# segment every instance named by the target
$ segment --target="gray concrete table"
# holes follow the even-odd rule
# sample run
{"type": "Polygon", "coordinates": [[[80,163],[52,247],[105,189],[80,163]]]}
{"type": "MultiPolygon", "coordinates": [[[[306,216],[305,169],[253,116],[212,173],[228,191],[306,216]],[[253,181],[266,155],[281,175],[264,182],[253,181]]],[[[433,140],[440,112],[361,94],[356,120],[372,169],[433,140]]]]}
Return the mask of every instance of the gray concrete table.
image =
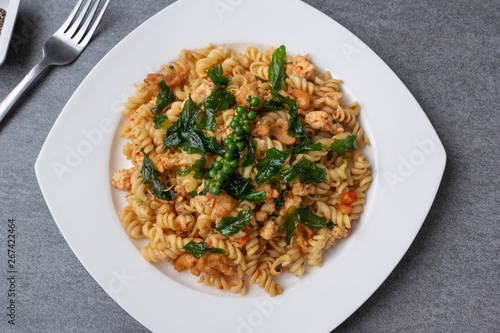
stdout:
{"type": "MultiPolygon", "coordinates": [[[[311,4],[349,29],[368,45],[392,68],[418,100],[438,132],[448,154],[447,166],[441,186],[427,219],[406,255],[374,295],[337,329],[336,333],[359,332],[499,332],[500,328],[499,159],[500,141],[497,134],[499,124],[500,34],[500,1],[454,1],[450,0],[392,1],[306,0],[311,4]]],[[[121,0],[112,2],[93,41],[79,59],[71,65],[52,69],[28,91],[0,126],[0,145],[2,149],[0,187],[0,253],[7,252],[7,219],[15,219],[17,227],[16,249],[18,262],[16,327],[7,324],[7,262],[5,253],[0,256],[0,332],[148,332],[145,328],[118,306],[89,275],[69,248],[52,219],[39,189],[34,172],[34,163],[49,131],[63,107],[82,80],[103,56],[132,30],[173,1],[143,1],[121,0]]],[[[46,1],[24,0],[21,5],[14,37],[6,63],[0,69],[0,100],[4,97],[40,58],[43,43],[60,25],[76,1],[46,1]]]]}

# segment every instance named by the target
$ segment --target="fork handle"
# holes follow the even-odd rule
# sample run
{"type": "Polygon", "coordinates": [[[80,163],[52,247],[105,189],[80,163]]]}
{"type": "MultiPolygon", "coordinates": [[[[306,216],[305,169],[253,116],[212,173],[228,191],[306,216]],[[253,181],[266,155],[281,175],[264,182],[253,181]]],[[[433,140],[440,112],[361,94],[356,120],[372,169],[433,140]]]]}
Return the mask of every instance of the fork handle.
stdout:
{"type": "Polygon", "coordinates": [[[45,69],[51,65],[51,64],[45,57],[41,62],[36,65],[25,77],[11,92],[0,104],[0,123],[9,111],[19,98],[26,90],[45,69]]]}

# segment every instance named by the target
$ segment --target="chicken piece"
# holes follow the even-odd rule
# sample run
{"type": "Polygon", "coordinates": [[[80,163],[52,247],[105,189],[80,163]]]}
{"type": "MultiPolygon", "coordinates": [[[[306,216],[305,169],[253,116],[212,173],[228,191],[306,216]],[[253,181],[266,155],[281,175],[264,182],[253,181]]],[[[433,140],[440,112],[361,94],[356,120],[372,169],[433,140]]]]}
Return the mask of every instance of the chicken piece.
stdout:
{"type": "MultiPolygon", "coordinates": [[[[160,172],[164,172],[168,170],[172,169],[178,166],[180,160],[178,156],[173,154],[167,154],[165,155],[156,155],[150,157],[153,163],[154,169],[160,172]]],[[[143,154],[139,152],[136,156],[136,163],[138,167],[141,167],[143,162],[144,158],[143,154]]]]}
{"type": "Polygon", "coordinates": [[[315,192],[315,188],[313,184],[309,184],[295,183],[292,190],[293,195],[302,196],[302,197],[310,194],[314,194],[315,192]]]}
{"type": "Polygon", "coordinates": [[[288,95],[290,95],[297,103],[300,110],[306,110],[310,108],[311,106],[311,96],[306,91],[295,89],[293,89],[288,91],[288,95]]]}
{"type": "Polygon", "coordinates": [[[216,126],[215,135],[216,139],[218,142],[218,143],[222,144],[225,138],[230,134],[234,133],[234,130],[224,125],[219,125],[221,126],[216,126]]]}
{"type": "Polygon", "coordinates": [[[292,57],[292,64],[286,64],[286,74],[292,74],[297,75],[308,80],[312,80],[316,73],[316,67],[308,61],[302,56],[292,57]]]}
{"type": "Polygon", "coordinates": [[[229,267],[228,263],[228,259],[226,255],[221,254],[207,253],[201,258],[196,258],[190,253],[184,253],[174,261],[174,269],[180,272],[186,269],[190,270],[191,274],[198,276],[202,273],[205,273],[206,276],[215,278],[221,275],[230,276],[234,276],[234,271],[229,267]]]}
{"type": "Polygon", "coordinates": [[[210,94],[216,90],[214,85],[210,83],[211,84],[204,82],[191,94],[191,99],[197,104],[201,104],[210,94]]]}
{"type": "Polygon", "coordinates": [[[271,199],[267,199],[261,207],[261,211],[265,212],[266,214],[271,215],[275,213],[276,211],[276,209],[275,200],[271,199]]]}
{"type": "Polygon", "coordinates": [[[167,75],[155,73],[148,74],[146,79],[143,81],[149,85],[147,88],[155,95],[156,95],[161,91],[161,87],[155,83],[160,83],[163,79],[167,85],[172,88],[178,85],[184,85],[187,81],[189,77],[189,71],[185,71],[187,72],[177,73],[167,75]]]}
{"type": "Polygon", "coordinates": [[[333,125],[333,119],[331,115],[326,112],[322,111],[313,111],[306,114],[305,118],[305,122],[310,125],[313,129],[320,130],[328,131],[328,132],[336,134],[344,132],[343,126],[337,123],[333,125]]]}
{"type": "Polygon", "coordinates": [[[295,137],[291,136],[288,132],[288,130],[289,124],[287,120],[283,118],[278,118],[271,128],[271,132],[277,140],[286,145],[291,145],[295,143],[296,139],[295,137]]]}
{"type": "Polygon", "coordinates": [[[132,187],[131,181],[131,177],[133,173],[134,172],[130,169],[124,169],[115,172],[112,177],[112,186],[121,190],[126,191],[130,191],[132,187]]]}
{"type": "Polygon", "coordinates": [[[256,109],[261,108],[264,103],[263,95],[262,94],[258,89],[258,84],[259,83],[255,82],[250,84],[244,85],[235,93],[237,103],[243,106],[247,106],[247,99],[250,98],[257,97],[259,98],[261,102],[258,106],[254,107],[251,108],[256,109]]]}
{"type": "Polygon", "coordinates": [[[273,238],[277,231],[278,227],[275,222],[271,221],[273,220],[268,220],[264,225],[264,226],[261,231],[260,234],[261,237],[267,240],[269,240],[273,238]]]}
{"type": "Polygon", "coordinates": [[[271,123],[267,120],[262,120],[264,121],[259,120],[256,124],[252,131],[252,136],[264,136],[268,134],[270,132],[271,128],[271,123]]]}
{"type": "MultiPolygon", "coordinates": [[[[217,217],[222,217],[226,215],[231,211],[237,206],[237,200],[232,197],[222,190],[219,195],[215,196],[209,192],[205,196],[201,195],[195,197],[195,200],[202,204],[202,205],[214,207],[214,210],[217,217]]],[[[203,190],[204,186],[200,186],[197,191],[199,193],[203,190]]]]}
{"type": "Polygon", "coordinates": [[[279,215],[284,216],[289,207],[294,206],[297,208],[299,208],[302,201],[302,197],[291,194],[289,194],[285,196],[285,198],[284,203],[279,212],[279,215]]]}
{"type": "Polygon", "coordinates": [[[349,233],[349,230],[350,229],[337,226],[335,226],[332,231],[332,234],[335,239],[339,239],[347,237],[349,233]]]}
{"type": "Polygon", "coordinates": [[[275,189],[271,188],[271,185],[266,183],[267,184],[259,184],[256,189],[257,192],[265,190],[266,192],[266,199],[276,198],[281,194],[275,189]]]}
{"type": "Polygon", "coordinates": [[[268,217],[267,213],[261,210],[262,211],[258,211],[255,215],[257,221],[261,222],[265,221],[268,217]]]}
{"type": "Polygon", "coordinates": [[[176,213],[176,211],[174,205],[170,203],[168,203],[160,207],[159,212],[159,213],[164,214],[169,214],[176,213]]]}

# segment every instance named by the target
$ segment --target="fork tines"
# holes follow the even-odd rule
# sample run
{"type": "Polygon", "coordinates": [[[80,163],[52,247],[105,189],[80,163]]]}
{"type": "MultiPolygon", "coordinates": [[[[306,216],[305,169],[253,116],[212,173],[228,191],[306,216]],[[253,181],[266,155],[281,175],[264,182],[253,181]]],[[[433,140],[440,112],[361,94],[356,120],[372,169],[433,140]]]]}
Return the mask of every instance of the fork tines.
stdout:
{"type": "Polygon", "coordinates": [[[99,12],[96,12],[102,0],[88,0],[83,3],[83,0],[79,0],[78,2],[67,19],[57,32],[63,34],[77,44],[86,45],[89,41],[100,21],[108,5],[110,0],[105,0],[99,12]],[[93,1],[94,3],[90,10],[89,9],[93,1]]]}

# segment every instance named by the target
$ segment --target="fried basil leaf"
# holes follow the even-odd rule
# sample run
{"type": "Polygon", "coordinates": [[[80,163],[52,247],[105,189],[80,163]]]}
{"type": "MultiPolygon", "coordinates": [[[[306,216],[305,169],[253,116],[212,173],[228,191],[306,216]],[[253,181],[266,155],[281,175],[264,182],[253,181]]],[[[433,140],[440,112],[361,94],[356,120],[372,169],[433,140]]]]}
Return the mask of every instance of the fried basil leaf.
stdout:
{"type": "Polygon", "coordinates": [[[207,135],[202,131],[196,128],[193,132],[200,137],[206,150],[206,151],[222,156],[228,151],[222,146],[218,143],[215,137],[211,137],[207,135]]]}
{"type": "Polygon", "coordinates": [[[163,128],[166,129],[170,128],[172,125],[172,124],[169,120],[167,115],[163,114],[158,114],[160,115],[155,115],[153,120],[154,124],[154,128],[157,129],[163,128]]]}
{"type": "Polygon", "coordinates": [[[162,200],[169,201],[173,200],[177,196],[177,192],[171,190],[167,190],[165,185],[158,177],[156,172],[153,167],[153,163],[149,156],[145,153],[143,148],[139,151],[141,151],[144,156],[143,165],[142,163],[141,173],[143,177],[143,183],[148,186],[152,194],[158,198],[162,200]]]}
{"type": "Polygon", "coordinates": [[[285,238],[286,246],[290,245],[291,239],[299,223],[303,223],[303,224],[316,230],[319,230],[327,227],[331,230],[333,229],[333,226],[326,223],[326,219],[318,216],[311,211],[308,206],[304,208],[296,208],[295,206],[291,206],[287,210],[283,227],[282,227],[285,232],[285,238]],[[330,229],[330,225],[332,228],[330,229]]]}
{"type": "Polygon", "coordinates": [[[272,60],[269,71],[269,81],[272,85],[272,89],[278,91],[281,89],[285,82],[285,69],[284,67],[286,59],[286,49],[284,45],[282,45],[277,49],[276,49],[272,56],[272,60]]]}
{"type": "Polygon", "coordinates": [[[315,163],[310,161],[303,156],[296,164],[287,169],[280,172],[280,176],[285,183],[292,181],[295,177],[301,175],[302,177],[301,183],[308,184],[314,182],[321,182],[326,181],[326,170],[317,166],[315,163]]]}
{"type": "Polygon", "coordinates": [[[211,169],[205,168],[206,160],[204,157],[195,162],[193,166],[187,168],[180,172],[180,175],[184,177],[189,175],[191,171],[195,171],[193,178],[199,180],[203,178],[204,178],[204,174],[211,169]]]}
{"type": "Polygon", "coordinates": [[[309,206],[308,206],[304,208],[298,208],[297,211],[299,212],[300,222],[313,229],[318,230],[322,229],[326,227],[326,219],[319,216],[315,214],[310,210],[309,206]]]}
{"type": "Polygon", "coordinates": [[[326,227],[330,230],[334,230],[333,229],[335,225],[331,220],[330,222],[326,223],[326,227]]]}
{"type": "Polygon", "coordinates": [[[296,145],[292,148],[293,154],[297,155],[304,152],[311,151],[319,151],[323,150],[323,146],[321,142],[313,143],[308,141],[298,145],[296,145]]]}
{"type": "Polygon", "coordinates": [[[278,174],[286,160],[290,155],[292,151],[288,150],[282,152],[273,147],[273,148],[266,150],[266,156],[262,159],[258,160],[259,164],[257,168],[257,174],[256,179],[258,184],[265,183],[272,177],[278,174]]]}
{"type": "Polygon", "coordinates": [[[167,149],[173,147],[179,147],[190,154],[211,152],[216,154],[223,155],[226,151],[216,140],[214,137],[209,137],[201,130],[194,127],[201,111],[194,101],[189,97],[188,101],[185,104],[182,111],[179,115],[179,119],[168,129],[166,135],[163,139],[163,149],[167,149]]]}
{"type": "MultiPolygon", "coordinates": [[[[347,151],[351,149],[352,150],[356,150],[356,142],[357,136],[352,135],[348,135],[345,140],[336,139],[329,148],[328,147],[329,152],[334,151],[336,152],[338,157],[344,156],[347,151]]],[[[329,157],[330,159],[333,158],[333,154],[332,157],[329,157]]]]}
{"type": "Polygon", "coordinates": [[[250,187],[251,179],[242,177],[238,172],[234,172],[229,175],[227,180],[222,184],[221,189],[222,189],[232,196],[241,200],[246,200],[254,202],[258,202],[264,200],[266,196],[266,191],[260,191],[258,192],[250,187]]]}
{"type": "Polygon", "coordinates": [[[217,111],[224,111],[229,109],[236,104],[235,95],[228,91],[223,91],[219,90],[214,92],[204,100],[203,104],[206,118],[204,118],[198,123],[197,127],[203,129],[209,130],[213,132],[215,130],[216,124],[215,118],[217,111]]]}
{"type": "Polygon", "coordinates": [[[215,230],[225,236],[231,236],[243,229],[249,224],[252,219],[254,214],[252,210],[241,210],[236,217],[223,217],[219,223],[216,226],[215,230]]]}
{"type": "Polygon", "coordinates": [[[162,110],[173,102],[175,101],[175,96],[173,92],[170,88],[165,82],[163,79],[159,84],[161,90],[157,97],[156,102],[156,107],[151,109],[151,112],[156,115],[160,114],[162,110]]]}
{"type": "Polygon", "coordinates": [[[282,193],[280,197],[276,200],[275,207],[278,211],[280,210],[284,203],[284,202],[286,195],[288,195],[289,192],[287,191],[283,193],[282,193]]]}
{"type": "Polygon", "coordinates": [[[249,135],[248,138],[248,143],[247,141],[248,147],[246,157],[246,158],[241,165],[242,168],[245,168],[253,164],[258,163],[258,161],[256,157],[256,146],[251,135],[249,135]]]}
{"type": "Polygon", "coordinates": [[[214,66],[209,70],[207,71],[207,75],[217,87],[217,90],[224,90],[227,86],[229,83],[229,78],[225,77],[223,74],[223,68],[222,64],[217,64],[219,65],[214,66]]]}
{"type": "Polygon", "coordinates": [[[189,241],[184,247],[184,250],[187,252],[192,254],[195,258],[199,258],[203,257],[204,254],[208,252],[215,253],[220,253],[224,254],[227,252],[223,249],[211,247],[209,248],[206,242],[201,242],[197,243],[193,241],[189,241]]]}
{"type": "Polygon", "coordinates": [[[294,206],[290,206],[286,212],[285,220],[283,225],[282,227],[285,232],[285,240],[286,246],[289,246],[290,244],[291,239],[295,231],[297,226],[300,221],[299,214],[296,207],[294,206]]]}
{"type": "Polygon", "coordinates": [[[282,186],[280,179],[278,177],[274,177],[269,180],[269,183],[272,189],[274,189],[279,192],[281,192],[281,184],[282,186]]]}
{"type": "Polygon", "coordinates": [[[283,109],[284,105],[284,104],[274,99],[272,99],[270,100],[265,102],[263,106],[255,111],[257,114],[266,113],[264,112],[278,111],[283,109]]]}
{"type": "Polygon", "coordinates": [[[283,96],[275,91],[271,91],[272,98],[277,101],[288,106],[289,110],[289,115],[290,115],[288,132],[293,136],[299,139],[306,140],[308,139],[305,130],[301,121],[300,120],[298,112],[298,105],[296,101],[291,98],[283,96]]]}

